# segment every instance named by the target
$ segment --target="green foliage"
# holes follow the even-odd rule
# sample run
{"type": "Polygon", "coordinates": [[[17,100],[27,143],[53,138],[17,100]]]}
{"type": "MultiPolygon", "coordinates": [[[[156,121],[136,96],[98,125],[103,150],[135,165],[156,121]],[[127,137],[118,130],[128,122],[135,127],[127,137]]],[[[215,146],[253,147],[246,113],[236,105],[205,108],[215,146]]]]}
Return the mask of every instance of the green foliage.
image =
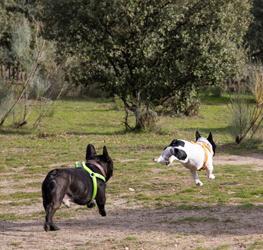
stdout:
{"type": "Polygon", "coordinates": [[[236,143],[240,144],[242,140],[248,137],[252,138],[259,129],[263,121],[263,69],[261,65],[255,65],[250,67],[250,76],[251,82],[249,86],[241,82],[238,86],[237,92],[233,96],[231,102],[230,108],[231,114],[231,120],[232,134],[234,135],[236,143]],[[248,98],[244,98],[249,95],[246,94],[247,88],[249,88],[253,95],[252,100],[248,98]]]}
{"type": "Polygon", "coordinates": [[[179,90],[161,106],[156,108],[158,111],[163,114],[176,115],[180,115],[182,114],[188,116],[194,116],[198,114],[199,112],[200,106],[200,102],[199,97],[196,90],[194,88],[187,93],[183,90],[179,90]]]}
{"type": "Polygon", "coordinates": [[[222,89],[220,86],[214,86],[210,88],[209,87],[208,92],[209,92],[211,96],[216,97],[221,97],[222,95],[223,90],[222,89]]]}
{"type": "Polygon", "coordinates": [[[263,8],[263,2],[260,0],[253,0],[253,6],[252,11],[253,17],[253,21],[249,29],[249,31],[247,35],[247,40],[248,44],[250,47],[250,53],[253,60],[259,60],[263,61],[263,14],[262,16],[263,8]]]}
{"type": "Polygon", "coordinates": [[[238,66],[242,61],[242,54],[239,53],[239,49],[242,45],[245,33],[249,24],[249,1],[227,1],[219,0],[215,1],[207,0],[205,1],[190,1],[195,4],[187,6],[188,11],[184,14],[183,20],[179,23],[180,25],[171,30],[168,42],[169,43],[169,49],[173,51],[170,58],[169,64],[172,74],[171,76],[174,77],[174,71],[178,74],[177,78],[183,78],[184,82],[190,84],[206,85],[211,83],[218,84],[227,76],[233,75],[237,70],[238,66]]]}
{"type": "Polygon", "coordinates": [[[11,34],[11,50],[15,57],[17,61],[23,65],[23,67],[26,71],[30,71],[30,64],[31,66],[33,60],[31,44],[32,42],[32,35],[33,31],[31,29],[30,24],[26,18],[20,17],[15,24],[16,25],[12,27],[11,34]]]}
{"type": "MultiPolygon", "coordinates": [[[[85,64],[87,70],[84,79],[86,84],[91,81],[100,83],[105,89],[120,97],[124,103],[126,108],[136,115],[138,109],[148,109],[150,105],[157,105],[164,102],[180,91],[182,97],[178,98],[179,103],[184,101],[193,90],[206,85],[221,83],[223,79],[235,74],[245,58],[244,53],[240,48],[243,42],[243,37],[249,24],[250,16],[249,12],[250,4],[248,0],[230,0],[166,1],[141,1],[135,0],[131,1],[119,0],[112,1],[102,0],[77,1],[69,0],[63,2],[59,1],[45,0],[42,7],[41,17],[45,25],[44,34],[47,38],[56,40],[61,54],[73,55],[85,64]]],[[[140,118],[136,116],[136,126],[138,126],[140,118]]],[[[188,110],[188,105],[184,104],[188,110]]]]}
{"type": "Polygon", "coordinates": [[[28,48],[29,44],[25,46],[13,43],[13,39],[15,36],[17,30],[20,34],[20,38],[23,36],[22,40],[19,41],[23,43],[28,42],[32,46],[34,46],[29,39],[32,27],[33,26],[29,27],[28,26],[27,22],[33,23],[34,15],[36,8],[34,1],[9,0],[11,1],[1,1],[0,6],[0,64],[11,64],[11,65],[15,64],[18,59],[17,56],[24,54],[23,48],[28,48]],[[22,35],[19,31],[24,24],[23,33],[22,35]],[[19,54],[14,54],[14,48],[19,54]],[[26,29],[25,26],[29,28],[26,29]],[[16,48],[13,47],[16,46],[16,48]]]}
{"type": "Polygon", "coordinates": [[[28,117],[30,116],[32,107],[30,99],[34,99],[39,101],[39,115],[35,117],[36,121],[33,126],[37,126],[42,118],[52,113],[50,106],[51,98],[55,98],[60,95],[64,85],[63,81],[64,73],[61,65],[59,68],[56,58],[54,44],[44,40],[40,35],[41,24],[36,21],[36,13],[37,7],[35,1],[13,0],[15,1],[5,1],[1,3],[0,8],[1,17],[0,18],[0,65],[1,69],[0,90],[1,102],[0,125],[2,126],[7,119],[12,115],[13,119],[13,125],[17,127],[23,126],[28,123],[28,117]]]}

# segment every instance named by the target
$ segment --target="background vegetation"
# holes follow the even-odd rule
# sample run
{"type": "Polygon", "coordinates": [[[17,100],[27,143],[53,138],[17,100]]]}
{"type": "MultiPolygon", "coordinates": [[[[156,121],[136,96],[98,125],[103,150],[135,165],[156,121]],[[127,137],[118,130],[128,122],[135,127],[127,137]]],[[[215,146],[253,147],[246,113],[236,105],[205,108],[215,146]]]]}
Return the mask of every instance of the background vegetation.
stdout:
{"type": "Polygon", "coordinates": [[[227,78],[235,76],[245,62],[245,56],[243,47],[243,39],[250,23],[250,1],[213,1],[209,0],[201,1],[110,1],[68,1],[64,4],[48,0],[43,2],[43,8],[40,15],[44,25],[43,33],[46,38],[57,41],[61,53],[77,56],[89,70],[85,71],[86,79],[85,84],[96,81],[102,87],[122,100],[126,111],[126,128],[130,127],[128,123],[128,111],[132,112],[135,116],[135,129],[145,129],[155,121],[154,112],[157,105],[169,104],[173,106],[174,113],[182,113],[189,115],[197,113],[198,103],[195,99],[201,87],[220,84],[227,78]]]}
{"type": "Polygon", "coordinates": [[[125,111],[124,124],[126,129],[147,130],[156,129],[156,123],[160,114],[177,115],[181,114],[189,116],[198,114],[200,105],[200,93],[206,88],[212,85],[220,96],[221,90],[236,90],[238,82],[243,79],[245,84],[251,83],[249,77],[251,69],[248,65],[260,59],[262,19],[259,14],[262,6],[259,1],[188,0],[156,1],[105,1],[59,1],[15,0],[1,2],[0,8],[1,14],[0,24],[2,28],[0,36],[1,92],[1,118],[0,122],[2,126],[9,115],[13,116],[13,126],[19,127],[27,124],[33,97],[40,103],[39,114],[32,126],[37,127],[42,119],[50,112],[51,99],[55,99],[61,95],[65,87],[71,90],[71,96],[80,94],[109,97],[113,97],[123,104],[117,106],[125,111]],[[130,115],[136,119],[129,119],[130,115]]]}
{"type": "MultiPolygon", "coordinates": [[[[153,226],[164,225],[170,229],[168,236],[172,238],[168,243],[148,239],[150,228],[142,231],[142,236],[127,235],[121,241],[116,235],[104,238],[101,246],[107,248],[142,247],[141,240],[146,247],[154,243],[158,249],[174,248],[175,239],[179,241],[194,237],[200,246],[209,241],[215,249],[231,249],[245,246],[249,249],[262,249],[262,228],[258,214],[262,213],[262,167],[255,163],[262,157],[263,143],[262,130],[263,112],[262,43],[263,25],[261,0],[172,0],[168,1],[114,0],[73,0],[10,0],[0,2],[0,209],[0,230],[7,245],[13,248],[30,244],[32,239],[45,245],[49,240],[58,246],[57,242],[65,233],[44,236],[38,232],[42,229],[43,211],[41,200],[40,184],[48,171],[64,164],[71,166],[77,161],[84,159],[86,145],[91,142],[100,150],[106,144],[114,162],[115,171],[107,192],[107,208],[114,214],[112,227],[119,233],[129,223],[114,227],[128,213],[134,215],[133,222],[145,223],[142,212],[156,215],[153,226]],[[218,146],[216,154],[227,159],[225,163],[215,164],[216,181],[210,182],[205,180],[202,189],[196,188],[188,171],[180,166],[169,168],[156,164],[152,161],[173,138],[193,140],[196,128],[205,136],[211,131],[218,146]],[[252,154],[253,160],[240,165],[231,165],[227,160],[252,154]],[[192,227],[192,234],[185,231],[175,232],[180,225],[192,227]],[[169,219],[169,208],[178,217],[169,219]],[[223,233],[227,235],[230,242],[222,242],[223,233]],[[219,243],[213,244],[219,230],[220,238],[219,243]],[[205,226],[217,232],[212,236],[205,226]],[[199,236],[200,228],[205,231],[199,236]]],[[[74,223],[67,222],[73,237],[81,235],[96,247],[97,237],[87,237],[88,232],[74,225],[76,217],[82,224],[88,213],[86,208],[76,206],[71,209],[62,208],[57,214],[58,220],[74,218],[74,223]]],[[[96,235],[108,222],[97,217],[83,225],[89,227],[94,221],[96,235]]],[[[67,237],[66,242],[75,248],[88,247],[67,237]]],[[[200,172],[201,179],[205,179],[205,173],[200,172]]]]}

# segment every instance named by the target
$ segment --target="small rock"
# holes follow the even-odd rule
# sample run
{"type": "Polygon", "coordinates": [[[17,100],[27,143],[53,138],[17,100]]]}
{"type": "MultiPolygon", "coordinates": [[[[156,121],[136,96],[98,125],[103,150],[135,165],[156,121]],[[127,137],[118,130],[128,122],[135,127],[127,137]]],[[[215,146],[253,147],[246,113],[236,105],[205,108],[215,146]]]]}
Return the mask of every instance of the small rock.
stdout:
{"type": "Polygon", "coordinates": [[[131,192],[135,192],[135,189],[131,188],[129,188],[130,193],[131,192]]]}

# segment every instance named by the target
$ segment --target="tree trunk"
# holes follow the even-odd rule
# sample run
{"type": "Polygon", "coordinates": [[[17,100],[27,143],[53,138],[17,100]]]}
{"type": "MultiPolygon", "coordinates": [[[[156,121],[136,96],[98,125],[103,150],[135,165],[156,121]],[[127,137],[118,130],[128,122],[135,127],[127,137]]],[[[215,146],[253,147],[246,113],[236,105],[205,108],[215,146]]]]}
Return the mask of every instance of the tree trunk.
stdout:
{"type": "Polygon", "coordinates": [[[136,98],[131,101],[127,101],[126,97],[121,97],[120,95],[120,99],[123,101],[125,113],[125,118],[124,122],[126,130],[134,130],[138,131],[147,130],[151,130],[155,128],[156,127],[157,117],[157,113],[150,109],[149,104],[147,104],[143,103],[140,97],[140,96],[139,92],[136,98]],[[134,126],[130,126],[128,119],[129,113],[129,112],[133,113],[133,114],[135,118],[135,124],[134,126]]]}
{"type": "Polygon", "coordinates": [[[154,127],[155,129],[157,118],[157,113],[153,111],[148,107],[144,105],[139,106],[139,105],[134,104],[131,106],[124,102],[125,112],[125,122],[124,122],[126,130],[134,130],[139,131],[148,130],[152,130],[154,127]],[[128,113],[129,111],[133,113],[135,118],[135,124],[134,126],[130,126],[129,124],[128,117],[128,113]]]}

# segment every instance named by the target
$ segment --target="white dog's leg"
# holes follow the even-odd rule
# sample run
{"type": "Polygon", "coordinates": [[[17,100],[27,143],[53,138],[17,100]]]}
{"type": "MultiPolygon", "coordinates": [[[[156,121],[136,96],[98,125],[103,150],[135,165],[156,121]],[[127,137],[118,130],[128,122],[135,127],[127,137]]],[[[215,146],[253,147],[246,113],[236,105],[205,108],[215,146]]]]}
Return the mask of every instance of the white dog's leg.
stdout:
{"type": "Polygon", "coordinates": [[[190,170],[194,179],[196,185],[199,186],[203,186],[203,184],[200,180],[198,174],[196,170],[190,170]]]}
{"type": "Polygon", "coordinates": [[[173,155],[169,157],[169,162],[168,166],[171,166],[173,162],[173,161],[178,160],[174,155],[173,155]]]}
{"type": "Polygon", "coordinates": [[[213,165],[211,165],[207,167],[207,178],[212,179],[212,180],[215,179],[215,175],[213,173],[213,165]]]}

